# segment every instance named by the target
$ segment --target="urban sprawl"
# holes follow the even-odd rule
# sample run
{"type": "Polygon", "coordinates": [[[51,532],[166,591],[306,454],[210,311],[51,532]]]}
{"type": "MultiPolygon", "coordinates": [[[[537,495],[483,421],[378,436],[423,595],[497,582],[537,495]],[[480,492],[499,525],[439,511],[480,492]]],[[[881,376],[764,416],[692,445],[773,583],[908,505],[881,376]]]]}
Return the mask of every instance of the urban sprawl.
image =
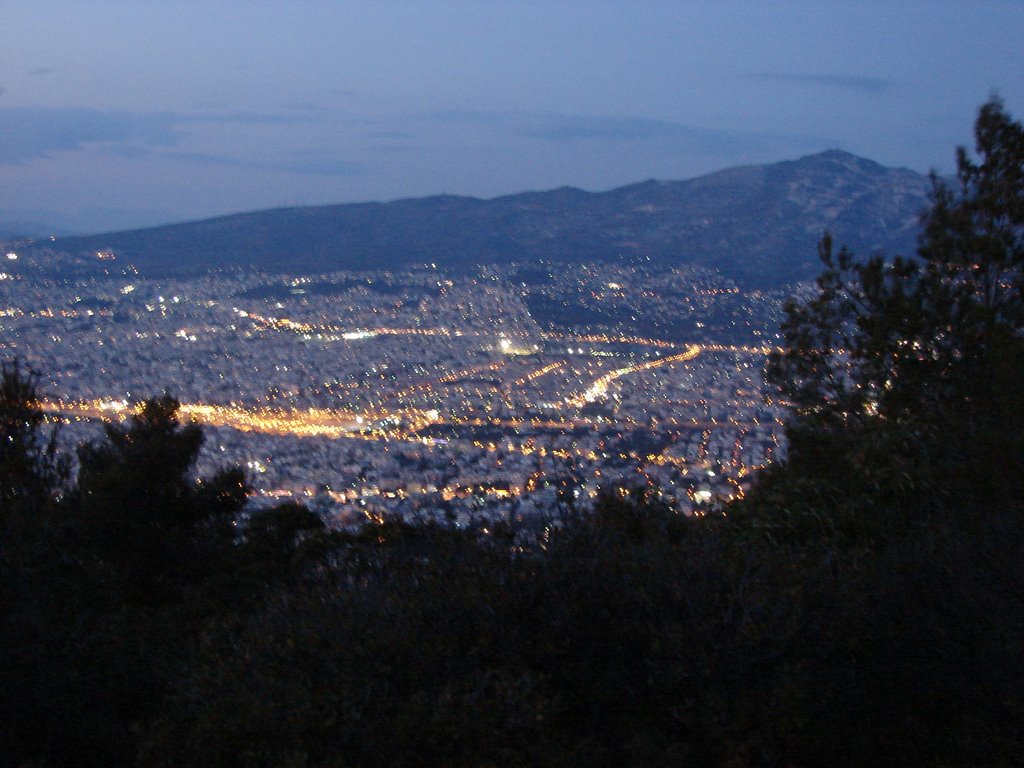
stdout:
{"type": "Polygon", "coordinates": [[[646,488],[687,512],[699,513],[703,505],[742,494],[753,471],[784,454],[780,408],[767,394],[763,378],[767,354],[776,346],[783,292],[747,290],[705,268],[600,263],[485,266],[468,275],[453,275],[427,263],[401,271],[336,272],[304,277],[229,270],[187,279],[151,279],[106,251],[87,259],[19,254],[16,242],[0,253],[0,355],[20,359],[42,374],[43,405],[67,446],[99,437],[102,422],[127,418],[141,400],[168,392],[181,402],[181,417],[202,423],[206,437],[199,473],[227,466],[245,467],[256,506],[299,499],[339,526],[390,515],[455,523],[540,519],[565,505],[585,506],[602,488],[646,488]]]}

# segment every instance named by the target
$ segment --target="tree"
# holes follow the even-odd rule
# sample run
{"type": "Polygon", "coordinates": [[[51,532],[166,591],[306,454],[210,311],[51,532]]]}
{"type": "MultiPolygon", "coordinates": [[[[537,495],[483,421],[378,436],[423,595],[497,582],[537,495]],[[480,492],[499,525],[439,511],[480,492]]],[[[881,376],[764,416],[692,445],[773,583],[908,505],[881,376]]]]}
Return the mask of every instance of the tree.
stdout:
{"type": "Polygon", "coordinates": [[[737,535],[745,551],[767,542],[794,575],[815,571],[820,588],[803,620],[799,669],[807,676],[794,691],[812,706],[800,714],[800,738],[792,743],[792,764],[1021,765],[1024,746],[1019,736],[1024,680],[1024,652],[1019,641],[1024,631],[1024,394],[1024,130],[994,97],[980,109],[975,128],[976,160],[959,148],[955,182],[934,178],[930,205],[923,215],[917,256],[858,260],[844,247],[836,253],[827,234],[819,246],[825,269],[810,300],[787,304],[783,350],[769,360],[768,377],[790,405],[788,459],[759,476],[749,497],[727,508],[724,529],[737,535]]]}
{"type": "MultiPolygon", "coordinates": [[[[52,514],[56,497],[67,478],[68,468],[66,460],[57,453],[57,429],[44,434],[44,414],[40,407],[38,393],[39,373],[25,370],[18,359],[0,365],[0,599],[0,606],[13,610],[21,602],[30,603],[28,583],[39,573],[53,566],[52,539],[56,524],[52,514]]],[[[5,609],[0,616],[5,621],[8,615],[5,609]]]]}
{"type": "Polygon", "coordinates": [[[783,518],[791,529],[821,530],[876,525],[875,514],[887,523],[904,524],[936,511],[1019,506],[1024,463],[1024,391],[1019,376],[1024,359],[1024,132],[995,96],[980,109],[975,128],[977,162],[959,148],[955,186],[932,174],[931,207],[924,213],[917,257],[855,259],[845,247],[835,254],[828,234],[818,247],[825,269],[817,282],[817,294],[809,301],[787,303],[783,351],[770,358],[767,376],[793,408],[787,428],[790,449],[788,465],[766,474],[754,495],[753,506],[783,518]]]}
{"type": "Polygon", "coordinates": [[[78,483],[69,499],[83,537],[115,575],[127,599],[149,603],[179,600],[183,590],[197,585],[214,572],[234,542],[234,522],[245,502],[247,485],[241,469],[226,469],[207,479],[194,479],[194,469],[203,441],[202,429],[195,423],[182,424],[177,417],[179,403],[168,395],[145,401],[125,425],[107,424],[104,440],[80,446],[78,483]]]}
{"type": "Polygon", "coordinates": [[[57,455],[57,429],[52,430],[48,436],[43,433],[44,415],[40,407],[38,393],[39,373],[23,369],[21,361],[17,359],[0,365],[0,502],[1,514],[7,513],[16,505],[36,507],[56,491],[67,477],[67,463],[57,455]]]}
{"type": "Polygon", "coordinates": [[[46,537],[46,567],[26,583],[20,614],[0,640],[11,640],[4,658],[4,722],[9,728],[10,746],[0,739],[0,753],[13,756],[17,764],[127,766],[136,764],[135,742],[141,729],[159,709],[172,682],[187,668],[194,647],[209,617],[234,609],[215,585],[231,559],[235,537],[234,521],[247,497],[242,471],[226,470],[209,479],[195,480],[194,469],[204,437],[198,425],[178,421],[178,402],[167,395],[146,401],[126,423],[106,425],[103,439],[80,446],[78,479],[54,508],[54,531],[46,537]]]}
{"type": "Polygon", "coordinates": [[[48,734],[47,699],[53,692],[52,681],[64,667],[54,661],[52,650],[60,644],[55,638],[65,602],[73,599],[78,585],[67,552],[62,550],[55,501],[67,477],[67,463],[57,452],[57,429],[46,431],[39,399],[39,373],[26,369],[19,359],[0,366],[0,721],[0,751],[11,764],[20,764],[36,753],[48,734]]]}

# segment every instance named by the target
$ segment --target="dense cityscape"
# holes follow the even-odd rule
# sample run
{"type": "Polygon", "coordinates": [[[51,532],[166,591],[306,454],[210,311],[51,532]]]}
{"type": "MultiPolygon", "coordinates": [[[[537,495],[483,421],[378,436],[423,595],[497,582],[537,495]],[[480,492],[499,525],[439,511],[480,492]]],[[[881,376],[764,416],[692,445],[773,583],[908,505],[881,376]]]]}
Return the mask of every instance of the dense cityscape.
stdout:
{"type": "Polygon", "coordinates": [[[230,271],[187,280],[150,279],[102,251],[91,264],[55,256],[20,256],[17,243],[8,244],[0,291],[0,350],[6,358],[20,357],[44,375],[45,408],[69,446],[98,437],[102,421],[124,419],[142,399],[167,392],[182,402],[182,415],[202,422],[207,437],[199,469],[245,466],[254,508],[289,499],[302,500],[338,526],[394,512],[411,519],[441,519],[463,524],[475,519],[529,519],[566,504],[585,506],[602,488],[644,486],[690,513],[715,500],[742,496],[752,472],[783,453],[781,411],[764,392],[763,367],[777,330],[782,293],[746,291],[709,269],[585,263],[568,269],[550,264],[481,267],[474,276],[451,276],[428,264],[404,271],[339,273],[297,277],[230,271]]]}

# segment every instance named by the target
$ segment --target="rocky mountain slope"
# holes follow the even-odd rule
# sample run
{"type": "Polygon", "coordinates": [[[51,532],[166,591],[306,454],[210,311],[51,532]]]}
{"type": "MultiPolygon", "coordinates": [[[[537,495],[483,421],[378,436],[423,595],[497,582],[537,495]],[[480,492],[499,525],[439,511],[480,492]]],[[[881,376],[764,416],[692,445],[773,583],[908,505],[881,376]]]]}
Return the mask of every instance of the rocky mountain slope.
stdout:
{"type": "Polygon", "coordinates": [[[181,274],[214,268],[250,266],[271,271],[309,273],[338,269],[393,268],[430,261],[455,272],[481,263],[641,259],[663,264],[696,264],[714,267],[748,285],[771,286],[811,277],[817,273],[816,243],[825,230],[858,253],[912,253],[915,244],[919,212],[927,205],[928,177],[908,170],[888,168],[841,151],[833,150],[792,161],[730,169],[686,181],[649,181],[595,194],[572,188],[518,194],[487,200],[465,197],[441,196],[397,201],[267,210],[162,227],[59,240],[49,247],[80,256],[108,250],[148,274],[181,274]]]}

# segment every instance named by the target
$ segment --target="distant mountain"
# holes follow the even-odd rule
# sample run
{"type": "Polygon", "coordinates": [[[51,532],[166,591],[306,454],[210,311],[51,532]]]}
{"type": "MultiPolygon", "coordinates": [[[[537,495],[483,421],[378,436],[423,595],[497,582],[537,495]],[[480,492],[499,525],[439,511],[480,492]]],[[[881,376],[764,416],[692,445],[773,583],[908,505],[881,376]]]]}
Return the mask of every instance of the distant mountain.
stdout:
{"type": "Polygon", "coordinates": [[[928,177],[905,169],[892,169],[842,151],[834,150],[792,161],[730,169],[686,181],[649,181],[595,194],[572,188],[518,194],[487,200],[466,197],[440,196],[387,202],[277,209],[147,229],[57,240],[54,247],[76,255],[108,250],[149,274],[180,274],[213,268],[249,265],[270,271],[305,273],[342,269],[380,269],[427,262],[458,271],[482,263],[548,259],[558,261],[650,259],[654,263],[707,265],[749,285],[769,286],[812,277],[819,271],[815,245],[825,230],[859,254],[913,252],[920,211],[927,205],[928,177]]]}

